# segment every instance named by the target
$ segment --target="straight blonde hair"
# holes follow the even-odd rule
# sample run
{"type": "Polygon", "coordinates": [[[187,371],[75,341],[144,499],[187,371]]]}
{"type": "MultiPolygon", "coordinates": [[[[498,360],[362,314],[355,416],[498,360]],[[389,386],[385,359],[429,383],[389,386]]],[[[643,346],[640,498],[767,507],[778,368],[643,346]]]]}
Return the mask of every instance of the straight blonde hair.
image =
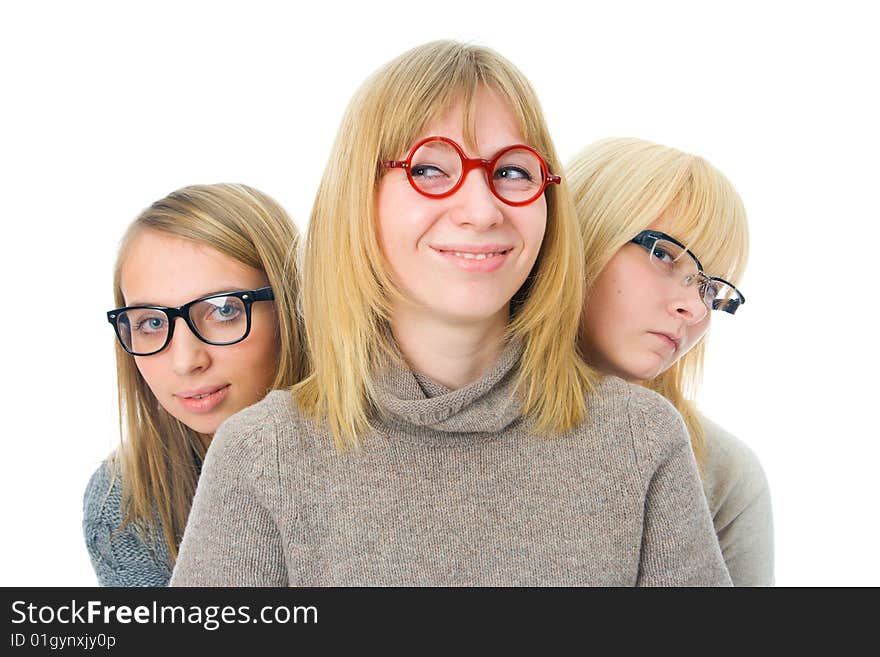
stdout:
{"type": "MultiPolygon", "coordinates": [[[[708,273],[737,284],[745,270],[749,246],[746,213],[739,195],[725,176],[704,159],[666,146],[631,138],[611,138],[594,143],[579,153],[568,166],[567,173],[581,229],[585,256],[586,293],[585,300],[589,299],[592,284],[619,249],[662,216],[665,230],[697,255],[708,273]]],[[[642,385],[663,394],[680,412],[688,428],[698,463],[703,464],[704,432],[693,401],[702,376],[705,345],[704,338],[664,373],[642,385]]]]}
{"type": "MultiPolygon", "coordinates": [[[[474,105],[479,88],[490,88],[509,104],[526,142],[541,152],[553,172],[561,168],[533,87],[512,64],[490,49],[443,40],[419,46],[397,57],[368,78],[349,103],[318,190],[304,244],[302,297],[305,333],[313,370],[310,376],[293,389],[295,399],[306,414],[326,422],[339,452],[361,449],[361,437],[371,432],[371,417],[377,410],[377,371],[399,356],[387,330],[393,300],[401,295],[386,267],[376,233],[375,195],[380,174],[378,162],[401,157],[431,121],[460,100],[464,105],[463,134],[472,148],[474,105]]],[[[537,433],[558,433],[585,420],[586,394],[593,390],[598,377],[577,355],[576,337],[583,294],[583,256],[573,209],[564,179],[560,187],[547,189],[547,228],[534,270],[512,301],[507,339],[521,339],[525,345],[518,376],[523,414],[532,417],[537,433]]]]}
{"type": "MultiPolygon", "coordinates": [[[[122,267],[134,241],[146,230],[157,231],[206,245],[248,266],[265,273],[274,294],[280,347],[279,362],[271,388],[287,388],[302,378],[306,365],[301,343],[301,329],[297,312],[298,297],[296,253],[299,239],[297,229],[285,211],[272,199],[258,190],[239,184],[192,185],[178,190],[151,205],[132,222],[122,239],[114,271],[114,297],[118,308],[125,305],[120,279],[122,267]]],[[[122,476],[123,528],[132,522],[145,538],[157,535],[159,526],[173,564],[187,520],[198,477],[197,459],[203,461],[206,450],[197,433],[163,409],[139,372],[133,358],[116,343],[121,445],[110,462],[115,476],[122,476]]]]}

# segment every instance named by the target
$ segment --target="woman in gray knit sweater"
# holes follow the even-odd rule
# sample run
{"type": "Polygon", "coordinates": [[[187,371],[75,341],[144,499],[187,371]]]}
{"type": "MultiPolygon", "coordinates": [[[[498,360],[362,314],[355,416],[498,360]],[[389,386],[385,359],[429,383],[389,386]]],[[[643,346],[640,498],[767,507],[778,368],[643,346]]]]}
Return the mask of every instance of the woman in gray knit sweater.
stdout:
{"type": "Polygon", "coordinates": [[[746,445],[698,413],[686,393],[696,390],[703,359],[705,339],[712,315],[728,321],[744,300],[734,284],[741,279],[748,253],[747,217],[738,194],[724,175],[701,157],[639,139],[613,138],[594,143],[577,155],[567,169],[584,241],[587,288],[581,339],[588,361],[602,371],[644,385],[664,395],[683,415],[700,468],[703,486],[726,563],[735,585],[771,585],[773,581],[773,528],[769,488],[759,460],[746,445]]]}
{"type": "Polygon", "coordinates": [[[123,439],[118,450],[94,472],[84,495],[83,532],[99,584],[113,586],[165,586],[169,581],[204,456],[218,425],[232,414],[261,399],[269,389],[288,386],[298,380],[303,365],[296,312],[296,274],[294,254],[298,237],[295,225],[274,199],[243,185],[196,185],[177,190],[144,210],[131,225],[122,240],[114,276],[115,309],[107,315],[117,334],[118,388],[123,439]]]}
{"type": "Polygon", "coordinates": [[[683,421],[663,396],[613,377],[601,378],[577,356],[576,340],[583,295],[583,256],[575,216],[541,110],[531,86],[511,64],[489,49],[438,41],[406,52],[371,76],[350,102],[316,197],[304,249],[303,315],[312,372],[290,392],[278,391],[223,424],[208,452],[171,585],[729,585],[683,421]]]}

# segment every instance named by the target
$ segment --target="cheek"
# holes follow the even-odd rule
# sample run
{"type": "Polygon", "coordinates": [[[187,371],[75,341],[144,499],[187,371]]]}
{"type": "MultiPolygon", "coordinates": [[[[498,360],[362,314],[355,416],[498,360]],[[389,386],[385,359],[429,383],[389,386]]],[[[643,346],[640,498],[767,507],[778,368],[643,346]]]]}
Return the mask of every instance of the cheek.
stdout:
{"type": "Polygon", "coordinates": [[[241,373],[240,376],[248,380],[248,387],[253,387],[253,394],[262,395],[274,379],[280,356],[280,339],[275,313],[266,312],[263,316],[254,316],[251,333],[245,341],[239,345],[232,346],[241,348],[229,355],[226,366],[230,372],[241,373]]]}
{"type": "Polygon", "coordinates": [[[167,383],[167,378],[168,366],[163,363],[165,354],[160,353],[155,355],[147,357],[134,357],[136,366],[147,385],[157,397],[161,396],[162,391],[167,383]]]}
{"type": "Polygon", "coordinates": [[[710,324],[710,316],[703,321],[689,328],[687,332],[686,343],[680,353],[680,357],[688,352],[698,344],[708,331],[710,324]]]}
{"type": "Polygon", "coordinates": [[[418,198],[413,198],[413,192],[405,178],[401,181],[385,178],[380,183],[375,204],[376,228],[381,249],[389,262],[399,257],[402,249],[415,247],[416,238],[425,231],[429,222],[425,210],[425,204],[418,198]]]}
{"type": "Polygon", "coordinates": [[[527,246],[536,253],[540,250],[546,232],[547,222],[547,214],[546,201],[543,197],[531,205],[519,209],[523,211],[518,217],[515,222],[517,231],[521,234],[527,246]]]}
{"type": "Polygon", "coordinates": [[[619,328],[632,320],[633,311],[638,308],[637,299],[633,297],[625,282],[611,272],[606,271],[601,274],[594,287],[590,300],[586,305],[586,311],[590,321],[598,326],[614,327],[615,325],[619,328]]]}

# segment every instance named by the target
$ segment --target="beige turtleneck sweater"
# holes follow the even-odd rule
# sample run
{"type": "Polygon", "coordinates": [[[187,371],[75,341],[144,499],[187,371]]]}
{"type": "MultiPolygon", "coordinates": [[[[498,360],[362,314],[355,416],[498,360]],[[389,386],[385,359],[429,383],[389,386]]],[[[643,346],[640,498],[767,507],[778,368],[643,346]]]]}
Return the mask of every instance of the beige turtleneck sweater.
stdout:
{"type": "Polygon", "coordinates": [[[217,432],[206,459],[171,582],[172,586],[523,585],[730,585],[683,422],[667,400],[639,386],[609,376],[589,401],[587,422],[553,439],[533,435],[519,414],[513,376],[522,348],[513,344],[480,380],[454,392],[403,368],[393,369],[382,381],[384,417],[376,417],[374,434],[364,437],[362,453],[338,455],[326,430],[299,412],[288,392],[274,391],[261,402],[229,419],[217,432]]]}

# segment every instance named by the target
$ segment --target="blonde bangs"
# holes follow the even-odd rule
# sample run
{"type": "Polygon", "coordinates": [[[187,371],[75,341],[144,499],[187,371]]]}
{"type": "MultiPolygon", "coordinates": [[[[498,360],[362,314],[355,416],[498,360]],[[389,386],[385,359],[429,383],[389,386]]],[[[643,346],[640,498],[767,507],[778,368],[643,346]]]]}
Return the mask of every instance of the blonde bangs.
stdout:
{"type": "Polygon", "coordinates": [[[747,263],[749,246],[746,213],[740,197],[724,175],[703,159],[695,156],[689,156],[688,174],[675,198],[670,202],[664,214],[666,232],[677,238],[698,257],[707,275],[720,277],[734,284],[739,284],[747,263]]]}

